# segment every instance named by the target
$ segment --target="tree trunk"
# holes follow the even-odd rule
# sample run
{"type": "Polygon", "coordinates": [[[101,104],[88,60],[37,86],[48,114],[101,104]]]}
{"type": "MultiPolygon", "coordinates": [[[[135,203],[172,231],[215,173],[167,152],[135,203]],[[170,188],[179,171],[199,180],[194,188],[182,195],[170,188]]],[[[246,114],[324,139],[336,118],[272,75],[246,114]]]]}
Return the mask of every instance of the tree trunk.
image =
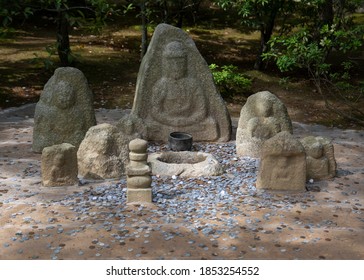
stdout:
{"type": "Polygon", "coordinates": [[[146,10],[145,1],[142,1],[140,4],[141,13],[142,23],[142,33],[141,52],[141,59],[143,58],[147,50],[148,46],[148,30],[147,32],[148,27],[148,23],[146,14],[146,10]]]}
{"type": "Polygon", "coordinates": [[[178,20],[176,26],[176,27],[181,28],[182,28],[183,24],[183,19],[184,17],[182,12],[179,12],[178,15],[178,20]]]}
{"type": "Polygon", "coordinates": [[[327,25],[331,26],[333,22],[334,17],[333,4],[333,0],[325,0],[320,6],[320,20],[321,18],[320,27],[327,25]]]}
{"type": "Polygon", "coordinates": [[[255,71],[256,70],[263,70],[264,66],[262,55],[267,49],[267,42],[269,41],[271,34],[268,36],[265,29],[263,29],[265,28],[261,29],[260,42],[260,48],[257,55],[254,66],[255,71]]]}
{"type": "Polygon", "coordinates": [[[275,23],[276,18],[279,11],[284,3],[284,1],[279,1],[275,3],[274,3],[269,13],[267,22],[263,23],[260,30],[261,34],[260,41],[260,46],[256,59],[254,66],[255,71],[256,70],[262,70],[264,65],[262,56],[267,50],[268,46],[267,44],[270,39],[272,35],[275,23]]]}
{"type": "Polygon", "coordinates": [[[163,3],[163,22],[169,24],[170,16],[169,8],[168,5],[167,0],[164,0],[163,3]]]}
{"type": "Polygon", "coordinates": [[[59,58],[62,66],[69,66],[72,64],[69,58],[70,52],[71,54],[69,39],[69,33],[68,31],[69,25],[65,12],[61,11],[58,13],[57,28],[57,49],[59,58]]]}

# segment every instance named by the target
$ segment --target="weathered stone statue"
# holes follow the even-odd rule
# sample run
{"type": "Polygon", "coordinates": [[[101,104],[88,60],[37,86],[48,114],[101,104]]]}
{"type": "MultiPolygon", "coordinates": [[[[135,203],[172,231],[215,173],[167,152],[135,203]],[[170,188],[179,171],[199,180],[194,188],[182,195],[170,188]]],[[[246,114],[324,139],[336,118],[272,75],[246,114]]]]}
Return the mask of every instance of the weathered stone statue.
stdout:
{"type": "Polygon", "coordinates": [[[285,131],[292,133],[292,124],[287,112],[285,105],[274,95],[267,91],[263,91],[250,96],[241,111],[238,126],[236,138],[237,154],[242,156],[259,157],[261,156],[261,148],[264,142],[280,132],[285,131]]]}
{"type": "Polygon", "coordinates": [[[151,184],[152,180],[151,175],[151,169],[147,163],[148,154],[147,153],[147,141],[140,139],[135,139],[130,141],[129,146],[130,153],[129,154],[130,161],[126,169],[127,179],[127,203],[138,202],[143,202],[152,203],[152,195],[151,184]]]}
{"type": "Polygon", "coordinates": [[[334,177],[336,173],[336,163],[334,155],[334,149],[333,145],[329,139],[322,137],[309,136],[301,140],[301,142],[304,147],[306,152],[307,172],[307,179],[326,179],[334,177]]]}
{"type": "Polygon", "coordinates": [[[41,160],[42,182],[44,187],[63,186],[69,186],[73,185],[78,184],[78,180],[77,157],[77,152],[76,148],[72,145],[67,143],[62,143],[64,144],[54,145],[43,149],[41,160]]]}
{"type": "Polygon", "coordinates": [[[297,191],[305,191],[306,173],[306,163],[304,147],[302,145],[298,140],[294,139],[292,135],[289,132],[285,131],[277,134],[265,142],[262,147],[261,160],[256,184],[257,188],[272,190],[297,191]]]}
{"type": "Polygon", "coordinates": [[[231,136],[231,121],[226,107],[214,84],[212,75],[207,64],[198,51],[193,41],[185,32],[178,28],[165,24],[159,24],[155,31],[147,52],[143,59],[139,72],[134,103],[131,116],[134,120],[141,119],[146,128],[146,139],[167,141],[170,132],[181,131],[186,132],[192,135],[195,141],[228,141],[231,136]]]}
{"type": "Polygon", "coordinates": [[[89,128],[96,124],[95,114],[93,108],[93,96],[86,79],[82,72],[76,68],[68,67],[63,67],[55,70],[54,74],[46,84],[35,109],[33,137],[33,151],[38,152],[42,152],[43,148],[57,144],[65,143],[69,143],[78,148],[86,133],[89,128]]]}

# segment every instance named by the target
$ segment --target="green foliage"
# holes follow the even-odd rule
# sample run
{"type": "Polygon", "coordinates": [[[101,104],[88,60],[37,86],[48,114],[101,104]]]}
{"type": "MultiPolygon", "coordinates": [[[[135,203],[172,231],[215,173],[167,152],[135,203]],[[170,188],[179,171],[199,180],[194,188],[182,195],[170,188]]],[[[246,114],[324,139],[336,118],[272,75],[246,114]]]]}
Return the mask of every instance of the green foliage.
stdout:
{"type": "Polygon", "coordinates": [[[285,26],[283,18],[288,14],[292,14],[295,9],[296,1],[274,0],[214,0],[214,2],[222,8],[232,13],[235,13],[240,17],[242,25],[255,29],[260,31],[260,48],[257,49],[257,54],[254,69],[259,70],[263,70],[264,66],[262,59],[262,54],[266,51],[268,42],[276,27],[277,18],[282,18],[282,29],[285,26]]]}
{"type": "Polygon", "coordinates": [[[211,64],[209,67],[212,73],[215,82],[219,89],[221,94],[225,97],[231,97],[235,95],[249,92],[251,88],[252,84],[252,80],[246,77],[242,74],[238,72],[238,68],[233,65],[227,65],[219,66],[215,64],[211,64]]]}
{"type": "Polygon", "coordinates": [[[10,27],[13,22],[14,17],[20,17],[27,18],[31,15],[33,14],[33,10],[29,7],[24,7],[20,4],[27,1],[11,0],[1,0],[0,7],[0,38],[4,38],[8,37],[12,34],[14,33],[14,29],[10,27]]]}
{"type": "Polygon", "coordinates": [[[13,18],[17,16],[21,15],[25,18],[26,18],[34,13],[30,7],[24,7],[22,2],[26,2],[28,1],[6,0],[2,0],[0,6],[0,14],[1,24],[3,27],[7,27],[13,22],[13,18]]]}
{"type": "Polygon", "coordinates": [[[351,74],[355,65],[350,59],[349,54],[363,46],[364,42],[363,40],[364,26],[353,23],[352,19],[344,12],[332,15],[331,24],[310,24],[313,22],[308,22],[302,27],[288,34],[274,36],[269,42],[269,51],[263,55],[265,60],[273,60],[281,72],[291,71],[297,69],[306,69],[318,92],[324,100],[327,107],[341,115],[358,123],[363,123],[364,115],[363,110],[359,110],[352,104],[363,98],[362,83],[353,83],[351,74]],[[345,106],[349,109],[350,114],[345,114],[330,104],[328,96],[333,99],[337,99],[345,106]],[[331,54],[335,56],[336,60],[330,59],[331,54]],[[340,65],[335,64],[339,60],[340,65]]]}
{"type": "Polygon", "coordinates": [[[46,57],[42,57],[37,54],[38,53],[34,53],[32,54],[36,57],[33,59],[32,59],[31,63],[35,64],[39,63],[43,64],[45,70],[51,72],[52,72],[55,70],[56,66],[56,64],[53,58],[53,57],[57,55],[57,44],[52,44],[45,47],[47,54],[47,56],[46,57]]]}
{"type": "MultiPolygon", "coordinates": [[[[99,32],[106,22],[106,20],[110,15],[120,12],[113,7],[116,6],[109,3],[112,1],[104,0],[86,0],[82,1],[64,0],[42,0],[38,1],[32,0],[1,0],[0,9],[0,37],[4,37],[10,31],[9,26],[13,21],[14,17],[17,17],[25,19],[36,11],[46,11],[50,13],[54,13],[57,21],[57,38],[58,54],[62,63],[68,65],[75,61],[75,57],[70,51],[68,33],[68,26],[72,27],[75,26],[84,28],[94,32],[99,32]],[[60,43],[61,40],[63,44],[60,43]]],[[[51,67],[50,63],[45,63],[46,68],[51,67]]]]}
{"type": "Polygon", "coordinates": [[[251,27],[256,29],[260,29],[264,25],[268,24],[268,21],[271,20],[270,15],[272,13],[272,9],[277,9],[279,13],[284,11],[293,7],[295,1],[273,0],[213,0],[216,4],[225,10],[233,11],[237,12],[240,17],[243,24],[251,27]]]}
{"type": "Polygon", "coordinates": [[[148,23],[157,24],[162,22],[174,25],[182,25],[183,18],[188,17],[192,17],[196,16],[196,14],[202,1],[203,0],[137,0],[126,0],[127,4],[123,6],[124,13],[135,10],[137,7],[142,11],[136,16],[141,17],[142,13],[146,16],[148,23]],[[144,5],[144,11],[140,6],[144,5]]]}
{"type": "MultiPolygon", "coordinates": [[[[338,52],[345,54],[350,51],[356,50],[363,45],[363,39],[362,35],[364,30],[362,26],[357,26],[348,30],[341,29],[335,23],[331,27],[324,25],[319,32],[319,36],[308,29],[304,28],[292,34],[281,36],[275,36],[269,41],[270,51],[263,55],[266,60],[270,59],[274,60],[278,67],[283,72],[295,69],[307,69],[310,75],[317,77],[324,75],[329,75],[332,67],[327,61],[328,56],[333,49],[338,52]]],[[[344,78],[346,74],[353,66],[349,61],[345,61],[342,68],[344,72],[341,77],[344,78]]]]}
{"type": "Polygon", "coordinates": [[[286,89],[288,89],[291,79],[290,77],[282,77],[284,78],[280,78],[279,83],[279,85],[285,88],[286,89]]]}
{"type": "Polygon", "coordinates": [[[297,26],[292,32],[273,36],[269,42],[270,50],[263,55],[264,59],[269,60],[273,60],[282,72],[289,71],[296,69],[307,69],[311,77],[318,79],[325,77],[337,82],[339,77],[343,80],[348,81],[350,69],[354,66],[350,61],[345,60],[341,68],[343,70],[339,73],[333,72],[332,66],[328,59],[330,54],[336,52],[346,59],[348,53],[356,50],[363,45],[363,37],[364,25],[354,24],[353,18],[350,13],[357,8],[360,2],[356,0],[342,1],[312,0],[305,4],[301,3],[299,14],[301,19],[300,26],[297,26]],[[326,9],[325,13],[322,9],[326,9]]]}

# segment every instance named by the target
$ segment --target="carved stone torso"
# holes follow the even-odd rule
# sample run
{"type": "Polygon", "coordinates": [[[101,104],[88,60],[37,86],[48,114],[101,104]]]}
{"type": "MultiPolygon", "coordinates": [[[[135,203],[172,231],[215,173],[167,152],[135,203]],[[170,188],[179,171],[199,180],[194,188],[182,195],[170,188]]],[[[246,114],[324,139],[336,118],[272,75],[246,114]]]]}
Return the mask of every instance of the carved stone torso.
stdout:
{"type": "Polygon", "coordinates": [[[168,78],[163,78],[157,82],[153,89],[153,104],[159,104],[159,107],[153,107],[152,113],[153,113],[152,117],[160,123],[175,126],[186,126],[203,120],[207,114],[207,110],[203,90],[193,78],[182,78],[177,80],[173,80],[168,78]],[[178,95],[175,94],[177,91],[178,95]]]}

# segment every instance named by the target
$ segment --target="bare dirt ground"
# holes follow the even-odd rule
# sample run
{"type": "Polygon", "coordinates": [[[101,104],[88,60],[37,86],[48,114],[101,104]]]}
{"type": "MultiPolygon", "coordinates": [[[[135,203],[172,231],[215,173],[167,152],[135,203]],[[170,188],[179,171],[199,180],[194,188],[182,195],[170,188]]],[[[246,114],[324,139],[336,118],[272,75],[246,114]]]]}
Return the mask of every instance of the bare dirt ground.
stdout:
{"type": "MultiPolygon", "coordinates": [[[[167,224],[165,215],[154,215],[158,205],[121,205],[117,208],[103,207],[94,207],[87,213],[81,216],[71,207],[59,203],[64,197],[103,185],[117,184],[118,181],[94,182],[81,186],[52,188],[42,188],[40,173],[40,155],[31,151],[34,105],[30,104],[17,109],[7,109],[0,112],[0,259],[175,259],[358,259],[364,259],[364,132],[360,130],[346,130],[294,122],[294,134],[298,137],[309,135],[320,135],[329,137],[333,140],[338,168],[337,175],[334,179],[307,184],[308,191],[303,194],[274,193],[268,206],[264,202],[264,197],[258,195],[251,204],[241,203],[234,205],[244,215],[231,217],[225,205],[216,204],[217,213],[215,223],[225,228],[227,218],[233,218],[239,222],[234,237],[227,230],[218,235],[201,231],[197,226],[210,222],[203,218],[196,218],[196,231],[191,231],[191,226],[178,218],[167,224]],[[122,215],[123,223],[119,222],[122,215]]],[[[96,111],[98,123],[114,123],[122,114],[121,110],[101,110],[96,111]]],[[[236,127],[237,121],[236,117],[233,122],[236,127]]]]}

